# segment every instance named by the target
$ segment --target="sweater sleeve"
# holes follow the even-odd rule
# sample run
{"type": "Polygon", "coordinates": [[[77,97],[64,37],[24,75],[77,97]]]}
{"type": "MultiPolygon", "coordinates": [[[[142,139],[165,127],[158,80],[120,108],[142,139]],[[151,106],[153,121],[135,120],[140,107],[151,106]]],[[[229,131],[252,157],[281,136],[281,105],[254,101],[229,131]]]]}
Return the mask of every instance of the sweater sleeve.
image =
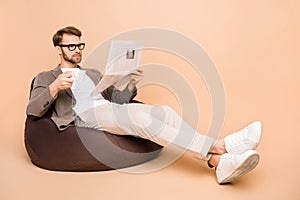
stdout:
{"type": "MultiPolygon", "coordinates": [[[[131,91],[128,90],[128,85],[125,89],[121,90],[118,89],[114,86],[110,86],[102,92],[101,93],[104,98],[109,101],[120,104],[127,103],[129,103],[137,94],[137,89],[135,88],[131,91]]],[[[87,70],[87,74],[91,77],[94,82],[95,86],[96,85],[99,83],[103,76],[98,70],[92,69],[84,69],[87,70]]]]}
{"type": "Polygon", "coordinates": [[[121,90],[120,90],[113,86],[110,86],[110,87],[102,92],[103,97],[108,100],[112,102],[120,104],[129,103],[137,94],[137,89],[135,88],[131,91],[129,91],[128,86],[125,89],[121,90]]]}
{"type": "Polygon", "coordinates": [[[30,97],[28,105],[27,104],[26,114],[38,117],[42,117],[48,110],[57,97],[57,95],[54,97],[51,96],[49,86],[50,85],[52,81],[48,78],[46,78],[50,76],[46,76],[45,72],[37,75],[34,81],[33,86],[33,87],[30,93],[30,97]]]}

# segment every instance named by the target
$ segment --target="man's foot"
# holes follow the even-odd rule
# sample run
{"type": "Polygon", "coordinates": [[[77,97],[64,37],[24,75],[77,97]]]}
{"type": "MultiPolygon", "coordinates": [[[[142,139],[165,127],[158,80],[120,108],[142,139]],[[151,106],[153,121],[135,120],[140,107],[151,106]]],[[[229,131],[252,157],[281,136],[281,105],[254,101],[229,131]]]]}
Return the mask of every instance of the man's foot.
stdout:
{"type": "Polygon", "coordinates": [[[235,133],[229,135],[224,138],[225,146],[226,151],[231,154],[239,155],[249,150],[252,150],[256,148],[259,143],[261,136],[261,121],[257,121],[252,123],[245,128],[235,133]]]}
{"type": "Polygon", "coordinates": [[[225,146],[225,144],[224,139],[218,139],[215,143],[211,148],[209,152],[211,154],[216,154],[221,155],[227,152],[225,146]]]}
{"type": "Polygon", "coordinates": [[[235,155],[227,153],[222,155],[221,156],[217,167],[216,168],[216,174],[219,185],[220,184],[228,183],[233,181],[243,175],[247,173],[257,166],[257,165],[259,161],[259,155],[256,151],[252,150],[249,150],[244,153],[240,155],[235,155]]]}

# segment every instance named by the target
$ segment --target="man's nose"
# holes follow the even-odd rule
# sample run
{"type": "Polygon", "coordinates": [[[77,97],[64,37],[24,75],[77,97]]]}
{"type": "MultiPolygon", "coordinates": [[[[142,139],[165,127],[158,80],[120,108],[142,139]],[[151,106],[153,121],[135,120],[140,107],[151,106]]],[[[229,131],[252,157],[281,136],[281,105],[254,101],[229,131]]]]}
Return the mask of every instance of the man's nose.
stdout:
{"type": "Polygon", "coordinates": [[[77,53],[81,53],[79,52],[81,51],[78,46],[75,48],[75,52],[77,53]]]}

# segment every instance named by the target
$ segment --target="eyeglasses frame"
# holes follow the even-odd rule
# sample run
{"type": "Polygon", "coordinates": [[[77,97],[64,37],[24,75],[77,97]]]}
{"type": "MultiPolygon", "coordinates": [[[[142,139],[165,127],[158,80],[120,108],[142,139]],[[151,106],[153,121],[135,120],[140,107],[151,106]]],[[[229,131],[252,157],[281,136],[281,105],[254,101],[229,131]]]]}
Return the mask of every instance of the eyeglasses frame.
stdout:
{"type": "Polygon", "coordinates": [[[69,50],[72,51],[76,50],[77,47],[79,50],[83,50],[85,47],[85,43],[80,43],[78,44],[59,44],[56,46],[63,47],[68,47],[69,50]],[[74,46],[76,47],[73,49],[69,47],[74,46]],[[79,47],[82,46],[81,48],[79,47]]]}

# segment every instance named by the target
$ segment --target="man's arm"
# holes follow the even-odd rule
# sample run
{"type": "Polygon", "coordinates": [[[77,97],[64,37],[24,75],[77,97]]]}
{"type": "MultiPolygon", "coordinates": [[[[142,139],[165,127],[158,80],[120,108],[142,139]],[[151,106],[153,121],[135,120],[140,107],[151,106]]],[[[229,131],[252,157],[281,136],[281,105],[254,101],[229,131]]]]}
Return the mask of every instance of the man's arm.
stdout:
{"type": "Polygon", "coordinates": [[[112,102],[120,104],[127,103],[128,103],[136,96],[137,92],[136,88],[134,88],[131,92],[128,88],[128,86],[123,90],[121,91],[116,88],[117,87],[111,86],[105,90],[101,93],[104,98],[112,102]]]}
{"type": "Polygon", "coordinates": [[[111,102],[120,103],[118,104],[128,103],[137,95],[137,91],[136,84],[142,79],[143,75],[143,71],[142,69],[138,69],[138,70],[130,74],[130,77],[131,79],[129,83],[125,89],[121,91],[117,89],[113,86],[109,87],[109,88],[102,92],[102,94],[104,98],[110,100],[111,102]]]}
{"type": "Polygon", "coordinates": [[[47,72],[43,72],[39,74],[38,74],[35,79],[34,81],[32,90],[31,90],[29,103],[27,107],[26,114],[28,115],[32,115],[38,117],[42,117],[48,110],[57,97],[58,91],[66,89],[72,86],[73,79],[71,78],[72,74],[70,72],[66,72],[62,74],[59,75],[57,79],[53,80],[51,75],[47,72]]]}
{"type": "Polygon", "coordinates": [[[34,81],[32,91],[31,89],[30,95],[29,104],[28,102],[26,113],[28,115],[32,115],[38,117],[42,117],[47,111],[50,107],[52,103],[56,98],[56,96],[51,96],[49,85],[50,85],[48,72],[44,72],[37,75],[34,81]]]}

